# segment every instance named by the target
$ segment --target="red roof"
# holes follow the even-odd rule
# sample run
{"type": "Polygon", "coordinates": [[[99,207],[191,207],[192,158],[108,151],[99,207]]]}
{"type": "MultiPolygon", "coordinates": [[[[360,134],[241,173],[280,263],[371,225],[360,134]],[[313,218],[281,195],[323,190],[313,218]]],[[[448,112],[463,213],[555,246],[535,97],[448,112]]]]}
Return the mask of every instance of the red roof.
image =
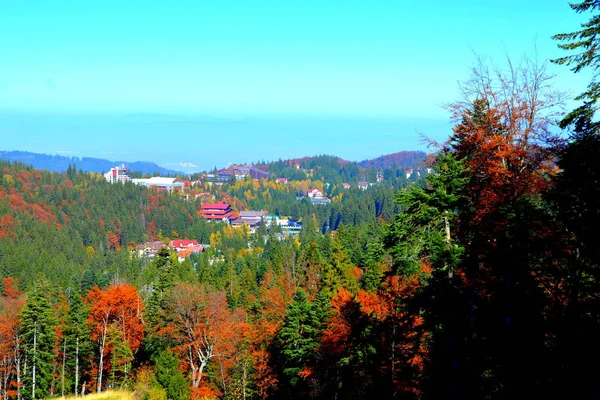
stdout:
{"type": "Polygon", "coordinates": [[[236,212],[230,211],[229,212],[211,213],[202,214],[202,216],[206,219],[212,219],[221,220],[225,218],[229,218],[231,220],[239,218],[239,216],[236,212]]]}
{"type": "Polygon", "coordinates": [[[184,250],[180,250],[177,254],[178,258],[186,258],[192,254],[192,250],[190,249],[186,249],[184,250]]]}
{"type": "Polygon", "coordinates": [[[201,207],[202,210],[214,209],[217,210],[225,210],[231,207],[229,206],[231,205],[224,203],[208,203],[206,204],[202,204],[201,207]]]}
{"type": "Polygon", "coordinates": [[[196,246],[198,245],[198,241],[196,240],[174,240],[171,242],[171,246],[175,248],[182,248],[192,246],[196,246]]]}

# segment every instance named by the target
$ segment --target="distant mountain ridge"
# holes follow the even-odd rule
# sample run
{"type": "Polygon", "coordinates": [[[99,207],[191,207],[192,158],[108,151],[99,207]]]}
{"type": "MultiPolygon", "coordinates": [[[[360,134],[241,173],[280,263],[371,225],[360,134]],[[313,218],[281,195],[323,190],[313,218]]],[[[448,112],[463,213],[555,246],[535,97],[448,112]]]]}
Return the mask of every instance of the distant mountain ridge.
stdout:
{"type": "MultiPolygon", "coordinates": [[[[427,153],[422,151],[401,151],[399,152],[393,153],[374,158],[356,162],[360,167],[365,168],[375,167],[380,169],[391,168],[397,168],[401,169],[406,168],[417,168],[423,166],[427,158],[427,153]]],[[[295,158],[287,161],[294,163],[299,163],[303,161],[308,161],[319,156],[306,156],[301,158],[295,158]]],[[[341,166],[353,162],[336,156],[340,165],[341,166]]]]}
{"type": "Polygon", "coordinates": [[[360,161],[358,164],[364,168],[375,167],[380,169],[391,168],[414,168],[423,166],[427,157],[427,153],[420,151],[402,151],[393,153],[367,160],[360,161]]]}
{"type": "Polygon", "coordinates": [[[88,172],[95,172],[99,173],[108,171],[112,168],[117,165],[125,164],[129,170],[149,174],[157,173],[163,175],[169,175],[182,174],[182,172],[164,168],[152,162],[142,161],[131,162],[123,161],[112,161],[104,159],[89,157],[70,157],[58,155],[51,155],[20,151],[0,151],[0,158],[12,162],[20,162],[32,166],[36,169],[44,169],[55,172],[61,172],[66,171],[69,165],[76,165],[76,168],[88,172]]]}

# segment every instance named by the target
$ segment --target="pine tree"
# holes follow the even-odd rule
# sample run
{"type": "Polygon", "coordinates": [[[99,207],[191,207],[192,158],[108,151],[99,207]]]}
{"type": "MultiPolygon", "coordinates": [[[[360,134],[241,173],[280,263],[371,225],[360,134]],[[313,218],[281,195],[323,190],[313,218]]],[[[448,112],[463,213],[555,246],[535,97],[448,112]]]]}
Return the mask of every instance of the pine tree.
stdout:
{"type": "Polygon", "coordinates": [[[303,289],[298,289],[294,295],[292,303],[287,307],[285,319],[277,337],[277,341],[281,349],[283,372],[292,392],[297,392],[304,389],[300,384],[302,380],[301,371],[314,365],[315,357],[315,350],[319,344],[319,336],[322,321],[318,319],[319,314],[308,300],[306,293],[303,289]]]}
{"type": "Polygon", "coordinates": [[[552,61],[558,64],[569,66],[574,73],[586,70],[594,70],[594,75],[586,90],[575,99],[583,103],[568,113],[560,123],[560,127],[572,129],[569,142],[559,150],[558,164],[560,171],[550,197],[559,220],[562,224],[569,251],[561,272],[564,282],[562,286],[566,305],[558,317],[557,342],[561,344],[553,357],[559,364],[555,369],[565,372],[560,374],[560,382],[566,383],[555,389],[555,393],[564,393],[563,397],[582,397],[588,393],[598,392],[597,369],[585,367],[590,360],[597,359],[600,354],[600,346],[597,339],[600,329],[600,302],[597,294],[600,289],[600,252],[597,242],[597,228],[600,223],[600,147],[600,124],[596,116],[600,99],[600,83],[597,72],[599,66],[598,55],[600,24],[600,1],[588,0],[569,5],[577,13],[594,13],[588,21],[583,23],[579,31],[555,35],[554,39],[564,42],[559,47],[572,53],[552,61]]]}
{"type": "Polygon", "coordinates": [[[158,338],[158,331],[169,322],[165,320],[165,310],[168,308],[167,299],[174,285],[173,268],[173,261],[167,248],[161,248],[152,262],[158,270],[158,279],[153,285],[153,291],[148,301],[146,323],[146,336],[144,340],[146,349],[151,354],[157,353],[169,344],[158,338]]]}
{"type": "MultiPolygon", "coordinates": [[[[600,43],[600,18],[598,14],[600,10],[600,0],[586,0],[579,3],[570,3],[570,7],[577,13],[596,12],[588,21],[582,24],[580,30],[568,33],[554,34],[553,39],[564,42],[558,45],[559,48],[575,53],[553,60],[557,64],[569,66],[573,72],[577,73],[588,68],[598,70],[598,50],[600,43]]],[[[560,124],[563,129],[571,125],[580,133],[593,131],[597,132],[600,125],[599,121],[591,122],[597,108],[597,104],[600,99],[600,82],[595,74],[586,91],[574,99],[584,103],[567,114],[560,124]]]]}
{"type": "Polygon", "coordinates": [[[179,362],[178,358],[169,350],[162,350],[154,359],[156,367],[156,380],[159,385],[164,388],[168,399],[173,400],[185,400],[189,398],[190,392],[190,382],[178,368],[179,362]]]}
{"type": "Polygon", "coordinates": [[[65,347],[66,385],[69,389],[69,393],[79,393],[84,380],[84,375],[90,365],[89,361],[93,353],[92,344],[90,340],[90,330],[87,322],[88,308],[83,301],[80,293],[76,293],[71,296],[64,334],[65,347]]]}
{"type": "Polygon", "coordinates": [[[355,268],[345,250],[342,246],[338,239],[334,237],[331,242],[331,261],[324,266],[322,276],[322,286],[321,291],[323,291],[330,297],[334,296],[337,290],[342,287],[354,293],[358,290],[358,282],[357,278],[353,273],[355,268]]]}
{"type": "Polygon", "coordinates": [[[23,397],[32,399],[48,397],[52,378],[54,355],[53,351],[55,339],[54,327],[55,323],[52,314],[52,308],[46,294],[45,288],[39,283],[28,297],[27,302],[22,311],[22,337],[27,366],[23,379],[23,397]]]}

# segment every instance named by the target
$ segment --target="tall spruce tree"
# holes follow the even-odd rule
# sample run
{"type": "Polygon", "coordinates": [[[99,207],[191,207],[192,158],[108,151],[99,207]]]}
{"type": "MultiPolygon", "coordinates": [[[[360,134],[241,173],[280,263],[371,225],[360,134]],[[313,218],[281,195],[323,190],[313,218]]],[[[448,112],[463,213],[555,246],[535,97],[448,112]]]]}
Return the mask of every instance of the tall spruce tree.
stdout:
{"type": "Polygon", "coordinates": [[[568,246],[571,250],[562,273],[566,307],[559,317],[556,335],[558,344],[555,358],[559,364],[554,369],[564,371],[559,381],[567,383],[556,387],[555,393],[562,393],[563,397],[591,397],[590,393],[598,393],[600,389],[597,379],[598,368],[587,368],[588,361],[600,358],[600,345],[596,339],[600,333],[600,301],[597,294],[600,290],[600,251],[596,239],[600,218],[600,126],[596,115],[600,99],[600,81],[597,73],[600,66],[598,50],[600,46],[600,0],[588,0],[569,5],[576,13],[592,13],[590,19],[581,25],[581,29],[570,33],[557,34],[553,38],[562,42],[559,47],[571,53],[552,62],[568,66],[575,73],[586,70],[594,70],[594,75],[586,90],[577,97],[580,105],[568,113],[560,123],[561,127],[570,129],[572,134],[568,143],[560,149],[558,163],[561,172],[556,178],[556,186],[551,195],[559,220],[563,224],[568,246]]]}
{"type": "Polygon", "coordinates": [[[71,296],[69,304],[69,309],[66,321],[66,326],[64,330],[65,352],[65,379],[68,392],[76,394],[80,392],[81,387],[84,381],[84,371],[88,370],[90,360],[92,353],[92,344],[90,340],[90,331],[87,321],[88,309],[82,298],[81,293],[77,292],[71,296]]]}
{"type": "Polygon", "coordinates": [[[299,288],[294,295],[292,303],[287,307],[286,314],[282,327],[277,336],[277,342],[281,350],[283,374],[290,392],[299,395],[306,394],[307,388],[302,383],[301,370],[314,366],[315,358],[315,351],[319,344],[319,338],[322,322],[319,318],[324,313],[309,302],[305,291],[299,288]]]}
{"type": "Polygon", "coordinates": [[[23,376],[23,384],[22,397],[28,399],[42,399],[48,397],[52,379],[54,355],[53,350],[55,342],[55,322],[53,318],[53,311],[43,284],[38,284],[28,298],[21,315],[22,321],[21,325],[22,333],[23,347],[25,354],[25,362],[27,366],[23,376]]]}

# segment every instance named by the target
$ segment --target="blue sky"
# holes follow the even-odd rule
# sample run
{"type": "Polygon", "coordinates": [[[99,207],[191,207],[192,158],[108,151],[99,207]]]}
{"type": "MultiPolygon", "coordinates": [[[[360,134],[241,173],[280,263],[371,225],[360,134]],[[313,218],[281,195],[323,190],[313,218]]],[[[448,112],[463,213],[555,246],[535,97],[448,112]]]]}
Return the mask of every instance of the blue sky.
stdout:
{"type": "MultiPolygon", "coordinates": [[[[416,130],[435,129],[425,135],[448,135],[448,115],[440,106],[458,98],[457,81],[467,79],[474,52],[501,64],[506,53],[515,59],[536,49],[539,59],[559,57],[561,53],[549,36],[574,30],[587,18],[571,11],[566,1],[540,0],[491,2],[468,0],[418,2],[414,1],[220,1],[27,1],[4,2],[0,16],[0,114],[12,119],[51,114],[72,116],[103,115],[108,119],[127,114],[154,113],[235,119],[236,130],[220,132],[243,146],[220,163],[233,162],[250,150],[256,154],[251,160],[329,153],[357,160],[406,149],[422,148],[416,130]],[[276,143],[293,152],[251,147],[243,138],[261,136],[260,128],[245,129],[241,123],[249,118],[280,121],[295,132],[298,140],[289,140],[274,129],[266,129],[261,143],[276,143]],[[383,141],[388,148],[370,148],[357,138],[342,155],[330,144],[351,135],[348,130],[354,120],[360,120],[371,141],[383,141]],[[303,140],[301,127],[311,129],[303,140]],[[385,139],[395,132],[397,141],[385,139]],[[318,124],[327,119],[327,130],[318,124]],[[372,131],[364,123],[374,121],[372,131]],[[388,121],[397,121],[395,129],[388,121]]],[[[126,151],[161,163],[192,162],[210,168],[217,161],[166,143],[157,155],[140,148],[126,151]]],[[[28,122],[26,130],[5,130],[3,150],[33,150],[50,130],[28,122]]],[[[122,151],[107,144],[90,149],[74,144],[72,129],[56,130],[53,145],[40,147],[39,152],[67,152],[88,157],[94,151],[107,153],[122,151]]],[[[128,135],[134,144],[143,136],[154,141],[177,135],[177,127],[148,131],[143,125],[129,124],[114,131],[98,129],[90,131],[107,137],[128,135]]],[[[556,87],[577,94],[586,86],[587,76],[577,77],[565,68],[550,66],[557,74],[556,87]]],[[[204,125],[194,137],[198,149],[211,132],[204,125]]],[[[86,132],[87,121],[74,131],[86,132]]]]}

